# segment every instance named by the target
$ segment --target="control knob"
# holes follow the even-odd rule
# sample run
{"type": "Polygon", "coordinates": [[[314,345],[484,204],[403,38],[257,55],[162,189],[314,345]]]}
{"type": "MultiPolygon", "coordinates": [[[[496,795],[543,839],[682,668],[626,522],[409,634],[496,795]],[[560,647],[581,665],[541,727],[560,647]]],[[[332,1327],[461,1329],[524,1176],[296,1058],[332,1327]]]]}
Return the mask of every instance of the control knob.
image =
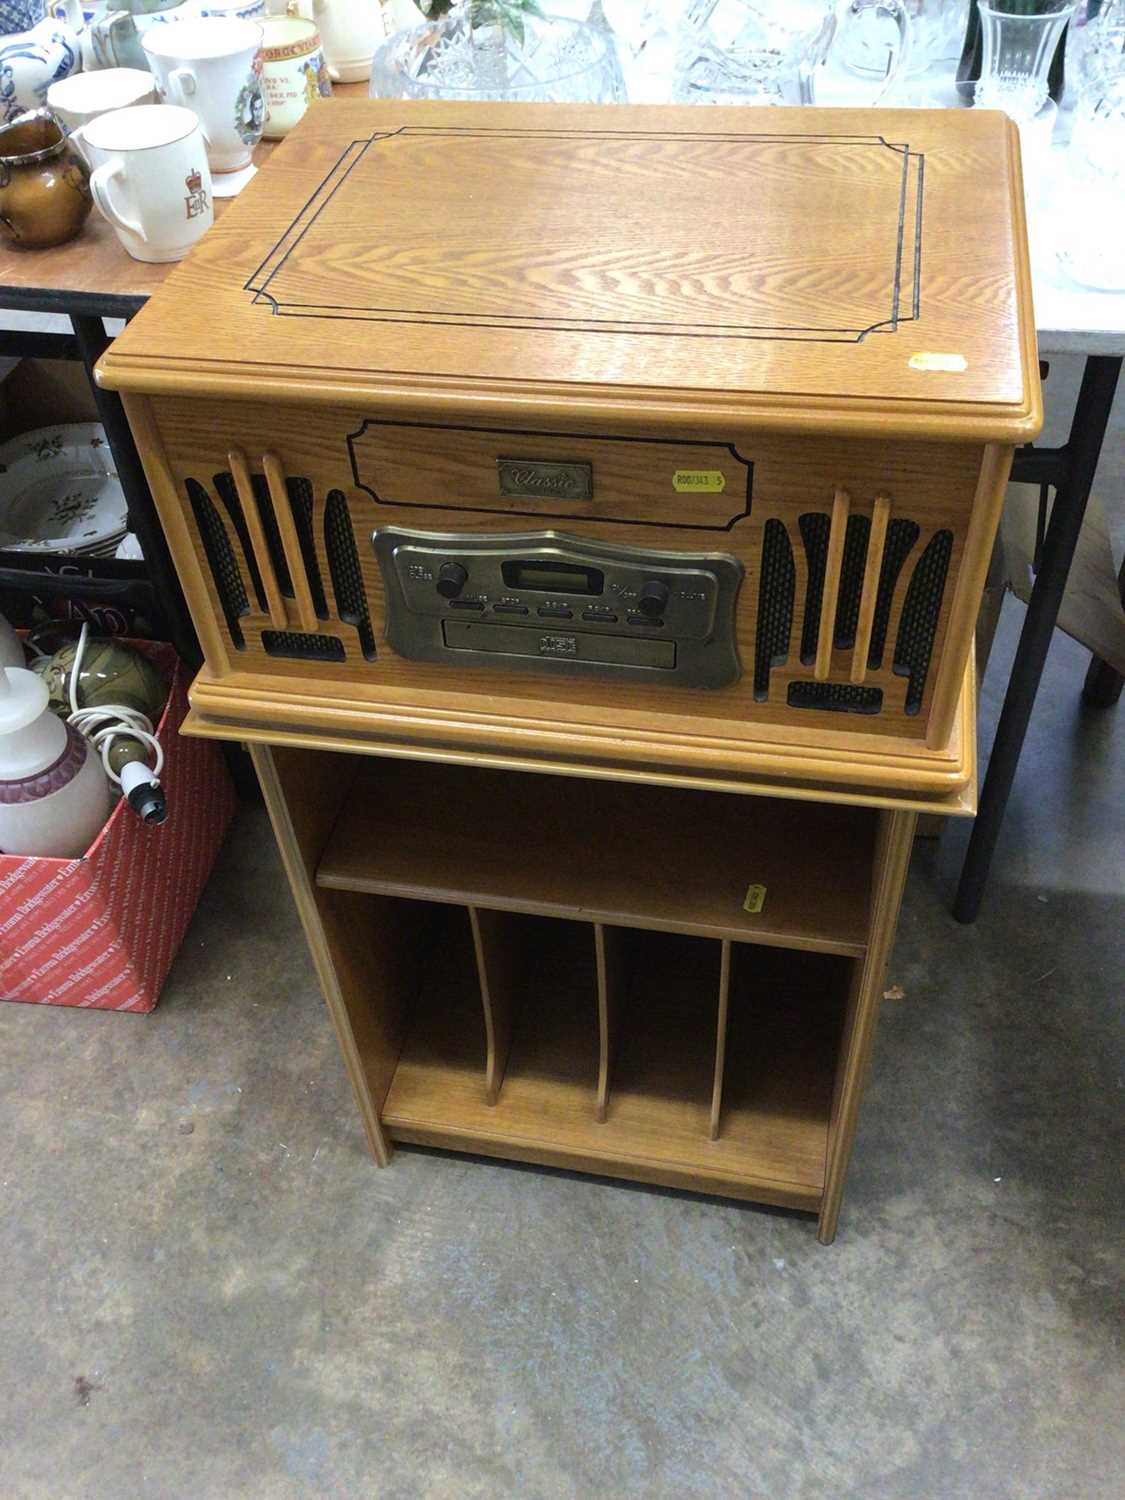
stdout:
{"type": "Polygon", "coordinates": [[[461,592],[468,577],[467,570],[460,564],[453,562],[445,562],[439,567],[436,585],[437,590],[441,596],[447,599],[456,598],[461,592]]]}
{"type": "Polygon", "coordinates": [[[663,616],[670,594],[667,584],[657,579],[649,579],[640,588],[637,599],[637,609],[649,619],[658,619],[663,616]]]}

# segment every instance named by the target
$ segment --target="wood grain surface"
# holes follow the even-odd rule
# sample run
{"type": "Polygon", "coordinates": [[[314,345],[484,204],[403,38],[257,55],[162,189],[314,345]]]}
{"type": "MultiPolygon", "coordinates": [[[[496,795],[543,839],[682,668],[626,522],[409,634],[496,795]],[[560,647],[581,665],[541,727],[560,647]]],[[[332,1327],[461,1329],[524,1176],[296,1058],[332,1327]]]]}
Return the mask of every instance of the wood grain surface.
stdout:
{"type": "Polygon", "coordinates": [[[641,722],[628,733],[590,730],[560,719],[529,724],[482,702],[475,710],[453,718],[438,695],[431,704],[358,704],[345,695],[284,689],[261,677],[237,685],[216,681],[204,666],[191,686],[191,709],[180,731],[198,737],[407,760],[755,796],[966,817],[977,810],[976,672],[971,654],[963,678],[954,733],[938,753],[916,743],[842,732],[830,737],[811,729],[805,737],[753,726],[736,749],[703,735],[687,741],[673,728],[643,732],[641,722]]]}
{"type": "MultiPolygon", "coordinates": [[[[868,891],[850,875],[870,862],[875,819],[865,810],[677,791],[619,783],[537,777],[377,759],[366,763],[316,872],[319,886],[600,922],[606,925],[671,930],[756,944],[861,956],[867,943],[868,891]],[[742,908],[750,884],[767,887],[766,907],[756,915],[742,908]]],[[[506,945],[488,942],[495,924],[484,921],[487,911],[474,918],[484,988],[499,995],[511,989],[511,979],[492,972],[488,953],[506,945]]]]}
{"type": "Polygon", "coordinates": [[[960,710],[972,629],[1012,449],[981,434],[1019,435],[1039,419],[1017,167],[1009,125],[990,114],[724,111],[451,110],[420,108],[400,130],[391,105],[340,101],[313,114],[238,202],[240,233],[210,237],[105,359],[106,379],[128,370],[126,404],[208,659],[193,700],[209,721],[412,747],[419,753],[613,765],[624,773],[744,786],[763,775],[895,796],[959,796],[970,784],[974,753],[960,710]],[[742,676],[715,690],[548,670],[405,659],[389,646],[385,594],[371,532],[389,524],[463,533],[552,528],[632,546],[727,553],[743,569],[734,625],[742,676]],[[745,238],[743,199],[716,195],[738,160],[758,188],[754,211],[773,231],[768,254],[754,226],[747,271],[703,270],[685,236],[687,182],[713,215],[706,254],[724,255],[745,238]],[[570,504],[506,495],[496,478],[503,458],[586,464],[593,493],[570,504]],[[891,166],[896,168],[893,317],[875,325],[869,269],[883,253],[891,166]],[[212,530],[229,551],[241,599],[223,602],[188,496],[212,495],[212,530]],[[346,598],[337,597],[324,524],[346,504],[355,551],[346,598]],[[793,604],[764,586],[765,529],[788,538],[793,604]],[[932,344],[890,380],[889,353],[922,329],[933,307],[932,344]],[[840,324],[814,327],[802,298],[839,293],[840,324]],[[942,240],[954,223],[984,235],[971,267],[942,240]],[[654,225],[646,239],[623,207],[621,177],[645,200],[654,225]],[[756,301],[776,250],[784,262],[768,326],[756,301]],[[256,513],[272,493],[282,512],[274,558],[256,513]],[[589,278],[567,250],[574,221],[586,225],[589,278]],[[687,277],[674,300],[690,323],[663,318],[674,263],[687,277]],[[475,178],[460,148],[471,138],[491,171],[475,178]],[[896,548],[887,585],[875,576],[881,541],[896,548]],[[430,251],[444,225],[457,252],[447,262],[430,251]],[[222,503],[223,475],[233,474],[242,514],[222,503]],[[700,468],[713,487],[685,491],[679,475],[700,468]],[[307,510],[287,515],[286,484],[296,484],[307,510]],[[768,636],[778,611],[789,619],[787,643],[768,636]],[[991,295],[1004,314],[991,322],[975,304],[991,295]],[[532,326],[533,289],[552,326],[532,326]],[[839,209],[845,198],[856,222],[844,233],[839,209]],[[413,170],[387,167],[400,146],[413,170]],[[735,337],[734,302],[750,320],[735,337]],[[480,231],[470,249],[462,218],[480,231]]]}
{"type": "Polygon", "coordinates": [[[738,974],[748,994],[733,996],[723,1107],[718,1137],[711,1136],[719,946],[665,935],[634,934],[626,956],[628,994],[620,1015],[618,1044],[603,1122],[598,1116],[598,1022],[592,994],[580,993],[575,974],[585,977],[588,928],[552,923],[562,937],[582,945],[577,967],[554,941],[537,948],[539,963],[529,971],[505,1076],[494,1104],[485,1092],[483,1030],[476,998],[436,961],[432,966],[383,1109],[383,1126],[398,1140],[534,1161],[807,1209],[817,1209],[823,1188],[836,1052],[851,962],[814,955],[754,954],[738,974]]]}
{"type": "MultiPolygon", "coordinates": [[[[46,303],[68,296],[108,297],[143,301],[167,281],[177,263],[148,263],[135,260],[122,247],[112,227],[95,208],[74,241],[44,250],[27,251],[5,242],[0,243],[0,306],[4,299],[4,288],[23,294],[38,292],[46,303]]],[[[253,159],[260,172],[281,143],[262,140],[254,150],[253,159]]],[[[335,85],[334,99],[366,97],[366,85],[335,85]]],[[[219,224],[238,199],[214,198],[216,222],[219,224]]]]}
{"type": "Polygon", "coordinates": [[[1037,431],[1041,413],[1015,132],[1002,115],[983,112],[640,108],[430,104],[338,99],[310,113],[102,362],[106,382],[127,389],[259,390],[289,401],[333,400],[348,392],[384,404],[427,401],[461,412],[486,391],[495,410],[580,400],[607,420],[679,414],[701,431],[734,415],[806,428],[818,421],[853,431],[906,430],[1015,441],[1037,431]]]}
{"type": "MultiPolygon", "coordinates": [[[[370,535],[381,524],[454,532],[528,531],[544,526],[641,547],[725,552],[745,568],[736,621],[743,676],[731,686],[713,691],[631,683],[629,704],[737,736],[748,719],[785,726],[801,715],[819,720],[834,734],[846,728],[945,744],[951,732],[956,690],[946,702],[940,722],[931,723],[930,705],[946,673],[959,686],[967,638],[947,663],[942,652],[961,564],[963,539],[978,509],[981,533],[990,537],[1004,484],[998,474],[987,491],[979,490],[982,450],[969,444],[861,442],[834,436],[800,437],[730,428],[726,445],[698,444],[682,432],[651,440],[584,433],[558,436],[515,428],[478,430],[461,425],[372,423],[363,411],[315,407],[296,424],[284,407],[204,399],[156,398],[152,403],[162,443],[159,457],[140,422],[147,469],[193,609],[197,591],[184,566],[192,567],[225,646],[207,658],[217,670],[234,675],[258,673],[352,684],[363,695],[414,689],[443,693],[451,706],[473,688],[525,702],[529,716],[541,717],[553,704],[621,724],[621,685],[612,681],[508,672],[494,667],[412,663],[385,648],[385,590],[370,535]],[[798,519],[807,512],[833,513],[835,492],[844,487],[855,515],[871,516],[877,496],[887,497],[891,515],[915,522],[920,534],[894,589],[886,639],[893,645],[912,571],[933,533],[947,527],[955,539],[920,712],[906,713],[907,677],[895,672],[890,649],[864,681],[884,694],[881,713],[868,717],[790,709],[788,685],[814,679],[814,665],[799,656],[809,584],[798,519]],[[374,664],[363,658],[354,626],[331,619],[318,622],[319,631],[345,641],[344,663],[278,662],[262,650],[262,630],[279,627],[272,573],[259,538],[255,505],[244,502],[254,555],[267,588],[267,610],[259,613],[236,528],[223,522],[251,602],[251,613],[239,621],[245,647],[234,647],[198,533],[188,515],[191,560],[181,557],[177,517],[189,478],[215,495],[214,474],[240,470],[241,456],[259,474],[275,463],[288,476],[309,479],[314,490],[319,571],[329,576],[320,518],[328,491],[339,488],[348,498],[361,574],[379,649],[374,664]],[[770,673],[768,696],[760,698],[754,682],[763,528],[772,517],[782,522],[790,540],[797,575],[789,653],[770,673]],[[505,454],[534,459],[589,460],[595,473],[594,498],[569,507],[550,497],[509,501],[498,495],[497,459],[505,454]],[[724,476],[722,493],[678,493],[673,486],[677,471],[702,467],[724,476]]],[[[854,652],[833,646],[828,606],[816,674],[841,684],[849,681],[854,652]]],[[[295,600],[290,629],[302,628],[295,600]]]]}

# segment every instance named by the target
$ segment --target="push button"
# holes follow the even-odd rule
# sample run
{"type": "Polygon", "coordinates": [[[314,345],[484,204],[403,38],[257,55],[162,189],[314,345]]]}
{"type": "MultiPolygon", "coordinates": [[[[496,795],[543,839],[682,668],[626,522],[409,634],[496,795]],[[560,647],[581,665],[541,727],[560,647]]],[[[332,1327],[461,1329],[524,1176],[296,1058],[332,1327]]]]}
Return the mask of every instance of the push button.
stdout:
{"type": "Polygon", "coordinates": [[[561,619],[570,620],[573,616],[573,611],[568,608],[560,606],[540,606],[537,611],[539,616],[544,618],[561,619]]]}
{"type": "Polygon", "coordinates": [[[626,623],[630,625],[636,625],[650,627],[663,627],[665,621],[661,618],[653,618],[643,614],[633,613],[629,613],[626,617],[626,623]]]}
{"type": "Polygon", "coordinates": [[[482,612],[485,606],[482,602],[473,600],[451,599],[449,602],[452,608],[478,612],[482,612]]]}
{"type": "Polygon", "coordinates": [[[493,612],[496,614],[503,614],[525,616],[529,613],[528,607],[520,604],[508,603],[498,603],[493,606],[493,612]]]}
{"type": "Polygon", "coordinates": [[[583,612],[582,618],[586,621],[606,623],[616,623],[619,617],[613,610],[603,606],[591,606],[583,612]]]}

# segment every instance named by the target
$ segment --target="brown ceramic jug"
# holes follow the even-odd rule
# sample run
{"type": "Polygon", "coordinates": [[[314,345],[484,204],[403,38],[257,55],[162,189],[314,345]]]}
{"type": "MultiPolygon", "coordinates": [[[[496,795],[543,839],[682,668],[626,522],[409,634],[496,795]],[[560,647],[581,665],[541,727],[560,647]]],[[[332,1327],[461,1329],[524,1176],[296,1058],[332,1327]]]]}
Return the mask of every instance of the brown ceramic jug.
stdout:
{"type": "Polygon", "coordinates": [[[60,244],[76,236],[93,205],[88,185],[89,169],[69,143],[63,126],[50,110],[38,109],[21,115],[0,129],[0,234],[7,242],[25,248],[41,248],[60,244]]]}

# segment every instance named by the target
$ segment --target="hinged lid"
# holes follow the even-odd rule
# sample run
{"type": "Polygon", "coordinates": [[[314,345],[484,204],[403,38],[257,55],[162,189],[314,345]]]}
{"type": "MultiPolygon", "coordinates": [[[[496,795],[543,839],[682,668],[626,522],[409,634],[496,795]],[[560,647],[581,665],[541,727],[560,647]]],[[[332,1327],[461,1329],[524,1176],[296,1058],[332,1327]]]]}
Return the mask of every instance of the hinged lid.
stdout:
{"type": "Polygon", "coordinates": [[[736,423],[1019,441],[1039,429],[1040,404],[1016,136],[1006,117],[993,112],[464,105],[339,99],[316,107],[114,345],[101,366],[105,383],[129,390],[275,394],[287,400],[419,404],[472,413],[538,410],[553,422],[597,412],[608,422],[682,421],[696,428],[736,423]]]}

